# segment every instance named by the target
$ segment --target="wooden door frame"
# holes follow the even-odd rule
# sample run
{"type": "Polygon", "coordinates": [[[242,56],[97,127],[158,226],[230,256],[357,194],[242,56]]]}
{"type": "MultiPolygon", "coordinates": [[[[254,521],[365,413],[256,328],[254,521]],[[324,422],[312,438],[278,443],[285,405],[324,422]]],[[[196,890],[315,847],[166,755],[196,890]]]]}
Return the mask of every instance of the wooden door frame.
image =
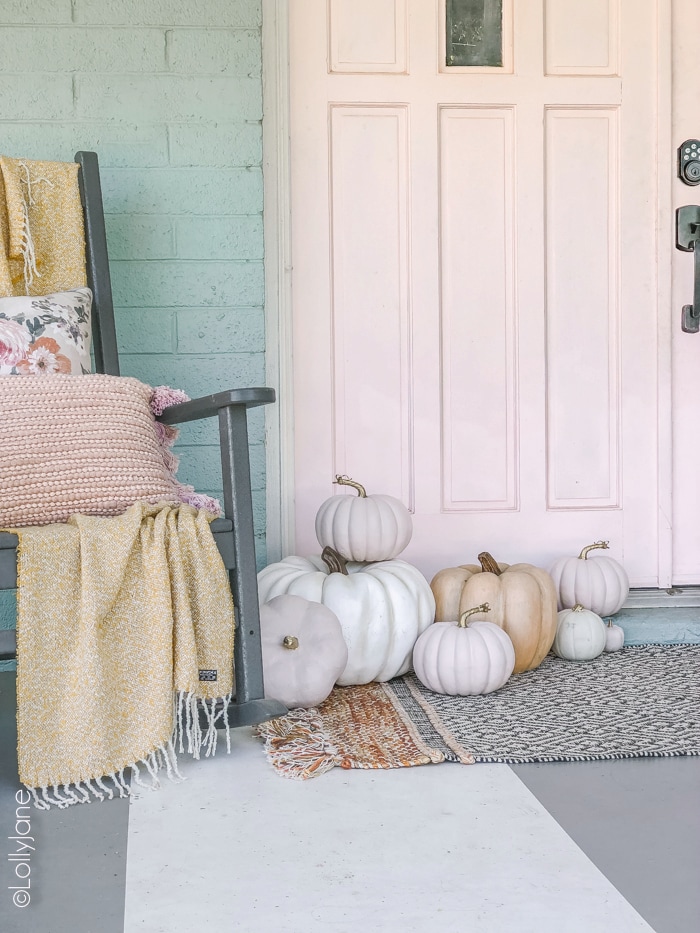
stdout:
{"type": "Polygon", "coordinates": [[[262,0],[263,162],[264,206],[265,323],[266,381],[277,390],[277,404],[265,409],[266,470],[266,542],[268,563],[294,552],[294,419],[292,329],[291,236],[289,51],[289,0],[262,0]]]}
{"type": "MultiPolygon", "coordinates": [[[[291,202],[290,173],[289,18],[290,0],[262,0],[264,224],[265,258],[266,372],[268,383],[278,390],[278,403],[266,411],[267,472],[266,487],[268,560],[275,560],[294,551],[294,449],[291,202]]],[[[686,0],[656,0],[657,20],[657,237],[658,415],[658,549],[659,587],[670,587],[672,570],[672,419],[671,400],[672,378],[671,327],[676,317],[670,307],[672,291],[674,150],[672,119],[672,63],[673,43],[672,14],[686,0]]]]}

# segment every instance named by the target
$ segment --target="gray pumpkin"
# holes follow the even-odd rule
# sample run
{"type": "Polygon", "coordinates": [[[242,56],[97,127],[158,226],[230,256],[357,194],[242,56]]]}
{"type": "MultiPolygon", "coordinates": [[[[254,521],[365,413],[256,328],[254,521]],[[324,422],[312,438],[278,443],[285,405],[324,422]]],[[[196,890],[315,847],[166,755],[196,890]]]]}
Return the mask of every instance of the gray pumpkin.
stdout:
{"type": "Polygon", "coordinates": [[[347,664],[348,651],[337,616],[324,605],[293,595],[279,595],[260,607],[260,615],[265,695],[283,702],[289,709],[315,707],[328,697],[335,683],[347,664]]]}

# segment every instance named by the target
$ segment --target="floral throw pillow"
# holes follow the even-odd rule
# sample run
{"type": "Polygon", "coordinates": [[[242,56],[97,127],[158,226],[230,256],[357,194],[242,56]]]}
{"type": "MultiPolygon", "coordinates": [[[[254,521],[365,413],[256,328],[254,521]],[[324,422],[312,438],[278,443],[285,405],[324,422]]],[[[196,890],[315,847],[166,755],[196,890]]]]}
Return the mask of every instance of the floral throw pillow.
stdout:
{"type": "Polygon", "coordinates": [[[91,290],[84,287],[41,297],[12,297],[0,298],[0,376],[15,375],[85,374],[91,372],[91,325],[90,321],[92,298],[91,290]]]}

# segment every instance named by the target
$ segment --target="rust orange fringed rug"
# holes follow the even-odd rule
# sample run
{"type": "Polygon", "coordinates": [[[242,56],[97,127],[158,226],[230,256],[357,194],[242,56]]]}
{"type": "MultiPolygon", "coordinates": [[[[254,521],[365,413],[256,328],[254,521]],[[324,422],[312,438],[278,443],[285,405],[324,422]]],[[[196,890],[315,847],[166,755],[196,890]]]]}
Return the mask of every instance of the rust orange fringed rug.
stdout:
{"type": "Polygon", "coordinates": [[[537,670],[514,675],[500,691],[481,697],[449,697],[427,691],[412,674],[383,684],[338,688],[317,709],[296,711],[258,727],[269,759],[280,775],[298,780],[313,777],[336,767],[370,769],[402,767],[448,761],[465,763],[500,762],[572,761],[655,756],[700,755],[700,645],[648,645],[605,654],[591,662],[577,664],[549,656],[537,670]]]}
{"type": "MultiPolygon", "coordinates": [[[[335,688],[328,699],[317,708],[306,710],[300,709],[256,727],[257,734],[264,739],[268,758],[279,773],[286,777],[302,780],[322,774],[337,766],[346,769],[387,769],[437,763],[445,760],[444,750],[424,740],[418,730],[404,712],[389,685],[371,683],[366,685],[335,688]]],[[[467,754],[464,764],[473,761],[467,754]]]]}

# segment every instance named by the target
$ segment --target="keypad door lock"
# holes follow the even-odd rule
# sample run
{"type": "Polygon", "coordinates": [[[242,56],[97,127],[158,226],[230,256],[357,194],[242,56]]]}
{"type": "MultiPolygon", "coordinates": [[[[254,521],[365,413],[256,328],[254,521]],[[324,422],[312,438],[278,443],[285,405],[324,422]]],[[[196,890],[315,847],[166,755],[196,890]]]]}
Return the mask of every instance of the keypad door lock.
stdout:
{"type": "Polygon", "coordinates": [[[687,333],[700,333],[700,206],[694,205],[688,205],[676,209],[676,248],[680,250],[694,253],[694,283],[693,304],[684,305],[682,309],[681,329],[687,333]]]}
{"type": "Polygon", "coordinates": [[[693,186],[700,184],[700,140],[696,139],[689,139],[682,143],[678,150],[678,176],[685,184],[693,186]]]}

